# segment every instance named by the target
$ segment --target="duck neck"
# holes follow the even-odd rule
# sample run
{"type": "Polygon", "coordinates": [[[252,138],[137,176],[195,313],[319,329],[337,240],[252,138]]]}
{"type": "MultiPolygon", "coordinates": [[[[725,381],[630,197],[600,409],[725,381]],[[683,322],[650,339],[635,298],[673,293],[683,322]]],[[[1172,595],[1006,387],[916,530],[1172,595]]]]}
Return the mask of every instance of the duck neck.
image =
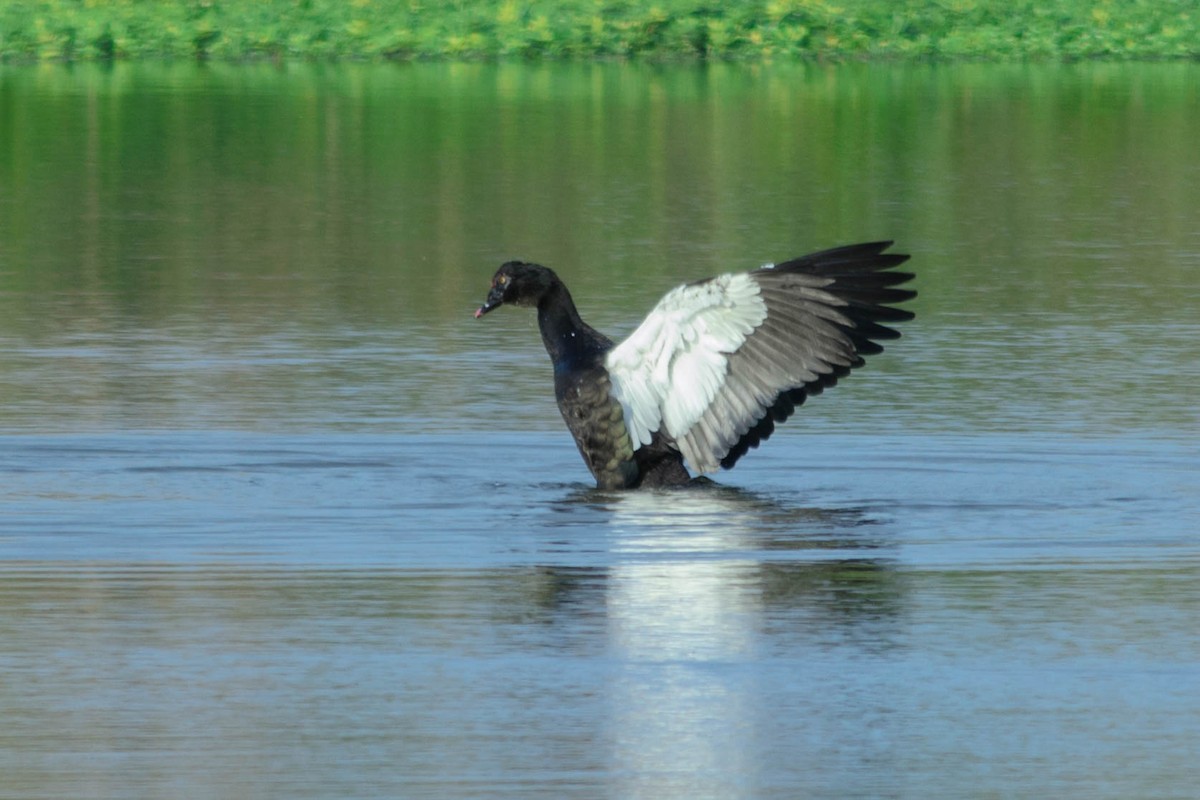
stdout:
{"type": "Polygon", "coordinates": [[[567,368],[577,365],[581,357],[601,353],[612,345],[607,339],[583,322],[566,287],[560,281],[556,281],[538,302],[538,321],[544,344],[556,368],[567,368]]]}

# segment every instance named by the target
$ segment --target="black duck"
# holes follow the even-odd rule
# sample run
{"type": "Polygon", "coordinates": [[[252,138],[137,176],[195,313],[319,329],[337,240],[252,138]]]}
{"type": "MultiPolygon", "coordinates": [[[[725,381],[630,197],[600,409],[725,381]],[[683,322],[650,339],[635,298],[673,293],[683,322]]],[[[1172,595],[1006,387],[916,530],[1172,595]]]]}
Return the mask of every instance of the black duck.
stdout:
{"type": "Polygon", "coordinates": [[[681,485],[693,480],[687,468],[700,475],[729,467],[764,440],[809,396],[818,394],[883,349],[878,341],[898,338],[900,333],[884,324],[911,320],[913,313],[891,305],[913,298],[916,292],[896,287],[914,276],[892,270],[909,256],[885,252],[891,241],[839,247],[742,273],[728,274],[683,285],[667,293],[636,330],[618,345],[583,322],[565,285],[550,268],[514,260],[502,265],[494,276],[486,301],[475,313],[476,319],[504,304],[535,307],[544,344],[552,360],[558,406],[597,485],[605,489],[681,485]]]}

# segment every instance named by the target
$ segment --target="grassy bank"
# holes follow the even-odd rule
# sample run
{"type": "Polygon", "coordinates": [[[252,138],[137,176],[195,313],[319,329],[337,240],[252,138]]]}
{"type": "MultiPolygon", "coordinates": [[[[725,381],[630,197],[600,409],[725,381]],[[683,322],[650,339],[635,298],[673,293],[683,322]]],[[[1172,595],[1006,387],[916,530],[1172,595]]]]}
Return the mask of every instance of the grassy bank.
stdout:
{"type": "Polygon", "coordinates": [[[660,0],[654,3],[598,0],[191,0],[187,2],[151,2],[147,0],[5,0],[0,3],[0,60],[89,60],[113,58],[435,58],[722,57],[1062,59],[1089,58],[1200,58],[1200,10],[1194,0],[733,0],[660,0]]]}

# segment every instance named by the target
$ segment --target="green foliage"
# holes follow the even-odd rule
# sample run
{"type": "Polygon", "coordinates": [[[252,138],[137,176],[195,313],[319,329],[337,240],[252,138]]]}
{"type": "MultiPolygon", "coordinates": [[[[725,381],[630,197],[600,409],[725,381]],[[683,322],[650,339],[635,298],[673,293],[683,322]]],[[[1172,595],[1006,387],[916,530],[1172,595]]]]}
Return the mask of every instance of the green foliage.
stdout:
{"type": "Polygon", "coordinates": [[[0,59],[12,60],[184,57],[239,59],[260,57],[293,58],[675,57],[936,58],[1200,58],[1200,11],[1193,0],[734,0],[663,0],[650,4],[620,0],[187,0],[183,2],[147,2],[143,0],[8,0],[0,5],[0,59]]]}

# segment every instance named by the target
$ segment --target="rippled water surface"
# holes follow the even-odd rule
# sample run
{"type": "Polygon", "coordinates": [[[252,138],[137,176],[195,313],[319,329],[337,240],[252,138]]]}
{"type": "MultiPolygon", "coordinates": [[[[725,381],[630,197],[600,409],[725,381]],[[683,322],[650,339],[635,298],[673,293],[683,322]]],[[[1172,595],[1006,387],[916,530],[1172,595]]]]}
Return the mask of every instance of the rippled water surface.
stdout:
{"type": "Polygon", "coordinates": [[[0,797],[1189,797],[1200,783],[1200,397],[1200,163],[1196,65],[1035,67],[223,66],[0,67],[0,750],[0,797]],[[843,242],[887,237],[915,256],[917,320],[867,368],[811,403],[716,485],[666,492],[596,492],[553,406],[550,371],[531,315],[513,309],[472,320],[496,263],[517,256],[556,266],[590,322],[619,337],[673,284],[843,242]]]}

